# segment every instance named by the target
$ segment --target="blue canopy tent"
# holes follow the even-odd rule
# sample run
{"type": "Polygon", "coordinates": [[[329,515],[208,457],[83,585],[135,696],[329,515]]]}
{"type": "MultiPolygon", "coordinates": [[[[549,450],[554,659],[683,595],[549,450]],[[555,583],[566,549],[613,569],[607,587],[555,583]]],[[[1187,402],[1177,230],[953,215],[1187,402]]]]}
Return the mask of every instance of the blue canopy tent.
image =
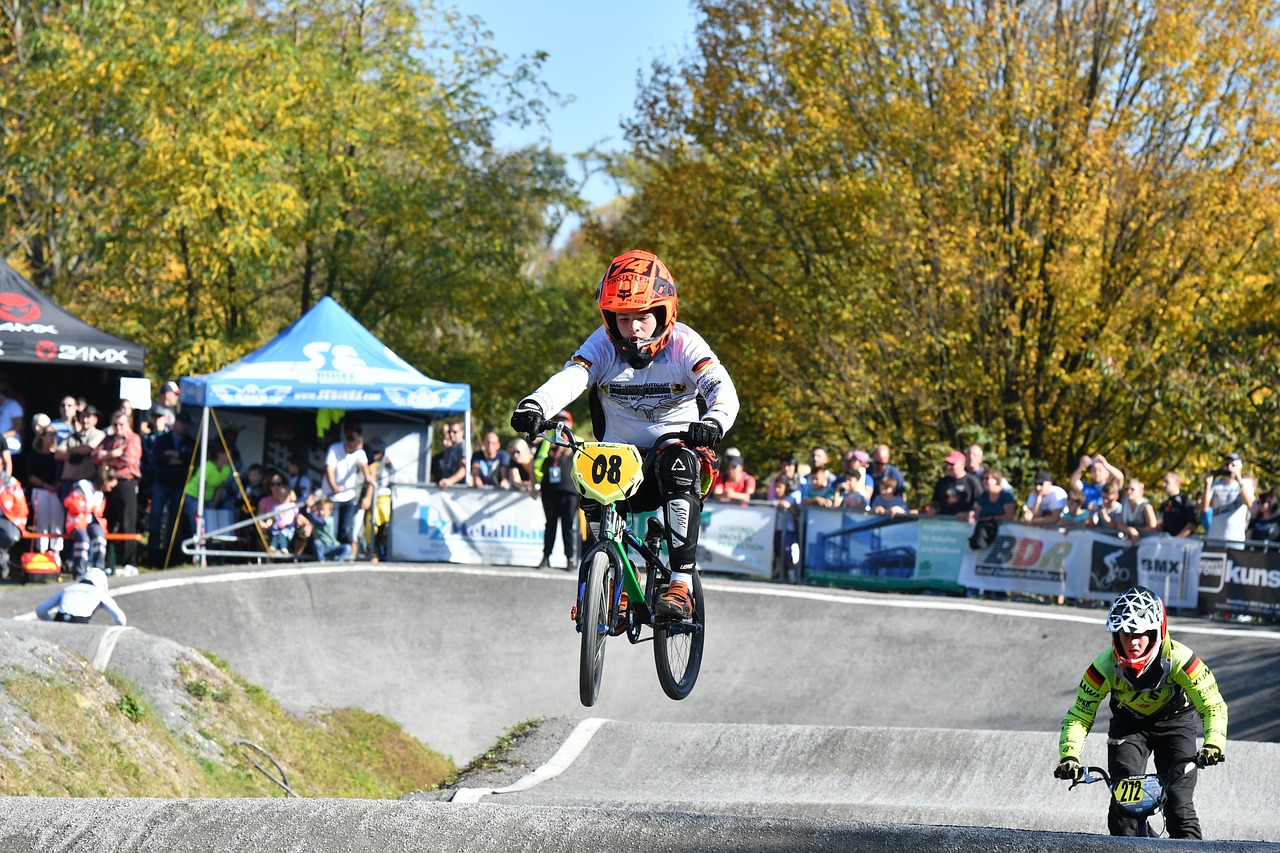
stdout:
{"type": "Polygon", "coordinates": [[[465,452],[468,458],[471,440],[470,385],[432,380],[395,354],[328,295],[274,339],[243,358],[209,374],[181,378],[180,402],[203,407],[198,519],[203,519],[204,467],[207,460],[209,412],[211,408],[251,408],[340,409],[348,411],[408,411],[429,415],[466,414],[465,452]]]}

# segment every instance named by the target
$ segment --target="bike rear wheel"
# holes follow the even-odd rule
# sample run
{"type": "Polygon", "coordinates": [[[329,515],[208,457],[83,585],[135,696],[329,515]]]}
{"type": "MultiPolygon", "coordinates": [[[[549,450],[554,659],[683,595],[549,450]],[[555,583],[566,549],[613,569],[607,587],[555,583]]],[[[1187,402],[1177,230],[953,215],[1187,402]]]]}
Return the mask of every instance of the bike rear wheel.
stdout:
{"type": "Polygon", "coordinates": [[[604,664],[605,642],[609,635],[609,596],[613,572],[611,555],[604,549],[593,554],[586,575],[581,606],[581,645],[579,683],[581,703],[587,707],[594,705],[599,695],[604,664]]]}
{"type": "Polygon", "coordinates": [[[656,669],[661,686],[668,697],[677,700],[685,699],[693,688],[699,674],[705,637],[705,612],[700,574],[694,573],[692,583],[693,605],[693,623],[686,623],[661,619],[654,621],[654,649],[656,669]]]}

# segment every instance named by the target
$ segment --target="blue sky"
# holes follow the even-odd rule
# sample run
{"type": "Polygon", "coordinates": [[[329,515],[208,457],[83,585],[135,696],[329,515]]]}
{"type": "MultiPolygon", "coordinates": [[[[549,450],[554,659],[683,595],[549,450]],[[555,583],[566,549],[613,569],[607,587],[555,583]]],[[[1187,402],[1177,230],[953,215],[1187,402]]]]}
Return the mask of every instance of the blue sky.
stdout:
{"type": "MultiPolygon", "coordinates": [[[[525,0],[457,0],[460,12],[481,18],[493,35],[494,48],[512,57],[545,51],[550,55],[543,67],[543,79],[555,92],[575,97],[571,104],[551,110],[547,128],[510,129],[498,135],[498,143],[516,145],[546,137],[553,149],[567,157],[594,145],[604,150],[625,148],[619,121],[632,113],[637,89],[637,71],[647,72],[655,56],[674,62],[692,47],[695,21],[691,0],[650,0],[642,5],[611,0],[564,0],[554,3],[525,0]]],[[[615,196],[612,183],[595,176],[583,192],[589,202],[597,206],[615,196]]]]}

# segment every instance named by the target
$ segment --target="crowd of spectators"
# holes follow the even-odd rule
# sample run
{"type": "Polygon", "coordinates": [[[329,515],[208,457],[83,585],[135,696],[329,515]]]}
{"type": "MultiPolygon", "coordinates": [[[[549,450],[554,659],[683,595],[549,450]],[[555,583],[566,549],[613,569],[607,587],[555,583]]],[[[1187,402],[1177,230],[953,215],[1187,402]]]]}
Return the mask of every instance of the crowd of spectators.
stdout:
{"type": "MultiPolygon", "coordinates": [[[[0,523],[0,577],[9,577],[9,552],[25,534],[33,540],[23,549],[44,556],[63,571],[79,576],[92,567],[133,575],[140,565],[161,568],[186,560],[178,545],[194,531],[202,481],[190,414],[180,410],[178,384],[165,382],[153,407],[136,414],[129,400],[119,400],[104,420],[97,407],[69,393],[59,400],[56,417],[37,412],[28,419],[23,402],[0,380],[0,501],[5,507],[0,523]]],[[[375,437],[366,445],[359,425],[348,425],[326,455],[323,476],[313,486],[305,456],[293,456],[283,470],[241,461],[235,444],[211,443],[203,474],[206,531],[217,521],[228,526],[261,515],[268,516],[235,532],[236,546],[294,558],[355,560],[361,543],[357,522],[367,519],[363,541],[371,560],[383,555],[389,511],[377,499],[391,473],[381,440],[375,437]]]]}
{"type": "Polygon", "coordinates": [[[1158,504],[1147,495],[1144,481],[1129,476],[1102,455],[1084,456],[1067,479],[1067,489],[1057,484],[1051,471],[1038,470],[1026,496],[1020,501],[1003,471],[984,464],[984,450],[978,445],[948,452],[941,461],[941,474],[934,482],[927,501],[913,509],[907,501],[907,486],[901,472],[890,461],[890,447],[881,443],[870,453],[855,448],[842,452],[840,474],[829,471],[829,452],[822,446],[811,447],[807,467],[797,466],[795,456],[787,453],[779,461],[779,472],[767,480],[754,496],[796,512],[805,506],[838,507],[890,515],[923,515],[954,518],[973,523],[985,520],[1110,529],[1131,540],[1157,532],[1185,538],[1196,533],[1221,542],[1280,542],[1280,499],[1273,490],[1257,496],[1257,480],[1243,471],[1243,459],[1234,451],[1223,458],[1221,467],[1205,475],[1199,492],[1190,497],[1181,490],[1185,479],[1176,471],[1165,472],[1160,484],[1165,496],[1158,504]]]}
{"type": "MultiPolygon", "coordinates": [[[[1108,529],[1130,540],[1160,532],[1180,537],[1201,534],[1212,540],[1280,542],[1280,499],[1273,490],[1256,497],[1257,481],[1244,473],[1240,454],[1228,453],[1219,469],[1205,475],[1194,496],[1183,493],[1184,476],[1168,470],[1160,481],[1163,499],[1148,496],[1145,482],[1127,475],[1101,454],[1083,456],[1061,485],[1049,470],[1036,471],[1026,495],[1020,499],[1003,471],[986,464],[986,452],[978,443],[947,452],[941,460],[941,472],[929,490],[916,489],[929,498],[912,507],[902,471],[891,462],[891,446],[879,443],[870,451],[850,447],[840,453],[837,471],[825,446],[811,447],[805,466],[791,453],[782,454],[773,473],[761,477],[751,473],[743,454],[735,447],[723,448],[707,500],[713,502],[766,501],[787,512],[788,520],[779,531],[781,552],[786,552],[803,507],[843,508],[880,515],[949,517],[973,523],[983,520],[1108,529]]],[[[513,439],[504,450],[497,432],[486,432],[469,462],[463,458],[463,424],[454,420],[441,431],[442,447],[432,460],[432,479],[441,489],[460,484],[481,488],[523,489],[537,495],[542,474],[530,446],[521,438],[513,439]]]]}

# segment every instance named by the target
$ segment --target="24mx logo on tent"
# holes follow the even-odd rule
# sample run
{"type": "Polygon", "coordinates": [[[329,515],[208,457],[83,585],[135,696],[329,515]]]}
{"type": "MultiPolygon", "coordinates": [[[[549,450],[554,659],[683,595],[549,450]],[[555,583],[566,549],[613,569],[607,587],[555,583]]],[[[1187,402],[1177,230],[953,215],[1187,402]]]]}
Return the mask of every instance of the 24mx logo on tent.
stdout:
{"type": "Polygon", "coordinates": [[[35,323],[41,315],[40,307],[35,303],[21,294],[10,292],[0,293],[0,319],[22,324],[28,324],[35,323]]]}

